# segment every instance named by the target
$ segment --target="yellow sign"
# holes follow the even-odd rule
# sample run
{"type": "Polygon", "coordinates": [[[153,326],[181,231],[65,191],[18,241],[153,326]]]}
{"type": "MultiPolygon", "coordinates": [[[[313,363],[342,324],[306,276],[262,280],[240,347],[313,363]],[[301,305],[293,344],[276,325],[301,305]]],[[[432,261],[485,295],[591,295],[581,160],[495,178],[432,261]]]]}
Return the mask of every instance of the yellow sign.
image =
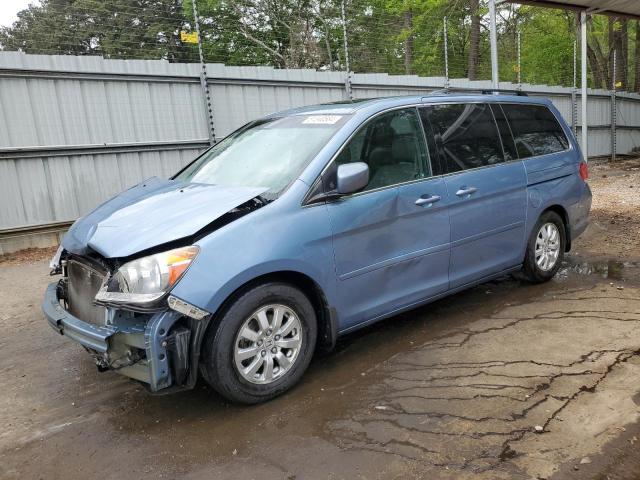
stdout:
{"type": "Polygon", "coordinates": [[[180,34],[180,38],[182,42],[189,43],[194,43],[194,44],[198,43],[198,36],[197,32],[189,32],[181,31],[180,34]]]}
{"type": "Polygon", "coordinates": [[[517,65],[513,65],[513,71],[516,73],[520,72],[520,67],[517,65]]]}
{"type": "Polygon", "coordinates": [[[622,87],[622,83],[623,82],[619,81],[615,83],[615,87],[622,87]]]}

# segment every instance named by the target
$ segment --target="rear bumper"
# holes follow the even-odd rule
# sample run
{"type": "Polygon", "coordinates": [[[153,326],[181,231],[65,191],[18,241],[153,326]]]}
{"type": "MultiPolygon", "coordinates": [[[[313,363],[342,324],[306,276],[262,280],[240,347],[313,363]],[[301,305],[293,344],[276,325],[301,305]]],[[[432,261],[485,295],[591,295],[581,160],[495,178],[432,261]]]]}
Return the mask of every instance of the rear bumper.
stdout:
{"type": "Polygon", "coordinates": [[[154,392],[172,386],[172,373],[169,363],[169,353],[166,348],[168,335],[171,328],[182,316],[177,312],[169,310],[149,315],[144,325],[128,323],[99,327],[86,322],[74,316],[64,309],[58,298],[57,282],[50,284],[46,290],[42,310],[50,326],[59,333],[79,343],[89,351],[100,369],[112,369],[118,373],[148,384],[150,390],[154,392]],[[127,355],[131,356],[132,351],[141,353],[129,364],[114,366],[114,364],[127,355]]]}
{"type": "Polygon", "coordinates": [[[569,214],[571,231],[570,232],[572,242],[583,233],[587,227],[589,222],[588,218],[592,202],[592,194],[589,186],[586,182],[580,199],[576,204],[572,205],[569,214]]]}

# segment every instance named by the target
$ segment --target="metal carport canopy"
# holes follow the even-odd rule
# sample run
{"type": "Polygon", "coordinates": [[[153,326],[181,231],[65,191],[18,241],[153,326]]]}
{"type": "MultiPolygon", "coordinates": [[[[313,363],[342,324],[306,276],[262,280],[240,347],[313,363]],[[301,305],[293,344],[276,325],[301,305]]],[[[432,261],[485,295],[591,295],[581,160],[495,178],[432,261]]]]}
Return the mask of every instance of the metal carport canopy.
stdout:
{"type": "Polygon", "coordinates": [[[596,13],[609,15],[631,17],[631,18],[640,19],[640,0],[519,0],[504,0],[509,3],[517,3],[543,7],[567,9],[581,11],[592,14],[596,13]]]}
{"type": "MultiPolygon", "coordinates": [[[[581,37],[580,45],[581,51],[581,111],[582,115],[581,146],[585,160],[588,158],[587,143],[587,51],[586,47],[587,39],[586,30],[587,15],[594,14],[599,14],[628,17],[640,20],[640,0],[502,0],[506,3],[516,3],[551,8],[556,8],[580,11],[581,37]]],[[[500,0],[489,0],[492,82],[493,88],[498,88],[498,80],[497,37],[495,7],[496,3],[500,3],[500,0]]]]}

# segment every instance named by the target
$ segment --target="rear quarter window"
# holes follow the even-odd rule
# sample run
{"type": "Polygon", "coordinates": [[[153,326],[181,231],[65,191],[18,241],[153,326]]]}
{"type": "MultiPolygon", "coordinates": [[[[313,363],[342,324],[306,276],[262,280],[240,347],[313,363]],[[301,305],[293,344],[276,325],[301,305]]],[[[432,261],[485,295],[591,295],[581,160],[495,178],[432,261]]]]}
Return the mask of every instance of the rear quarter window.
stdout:
{"type": "Polygon", "coordinates": [[[558,121],[552,112],[545,105],[509,104],[501,104],[502,108],[510,125],[518,154],[521,159],[564,151],[569,147],[568,140],[558,121]]]}

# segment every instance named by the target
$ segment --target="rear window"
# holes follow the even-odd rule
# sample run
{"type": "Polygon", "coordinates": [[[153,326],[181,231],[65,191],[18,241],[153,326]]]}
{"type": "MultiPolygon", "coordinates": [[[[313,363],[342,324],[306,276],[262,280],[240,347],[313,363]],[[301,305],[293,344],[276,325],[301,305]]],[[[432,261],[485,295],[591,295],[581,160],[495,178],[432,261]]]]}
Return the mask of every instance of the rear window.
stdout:
{"type": "Polygon", "coordinates": [[[568,140],[556,118],[546,106],[540,105],[512,104],[501,104],[503,110],[511,128],[519,157],[523,158],[554,153],[566,150],[568,146],[568,140]]]}

